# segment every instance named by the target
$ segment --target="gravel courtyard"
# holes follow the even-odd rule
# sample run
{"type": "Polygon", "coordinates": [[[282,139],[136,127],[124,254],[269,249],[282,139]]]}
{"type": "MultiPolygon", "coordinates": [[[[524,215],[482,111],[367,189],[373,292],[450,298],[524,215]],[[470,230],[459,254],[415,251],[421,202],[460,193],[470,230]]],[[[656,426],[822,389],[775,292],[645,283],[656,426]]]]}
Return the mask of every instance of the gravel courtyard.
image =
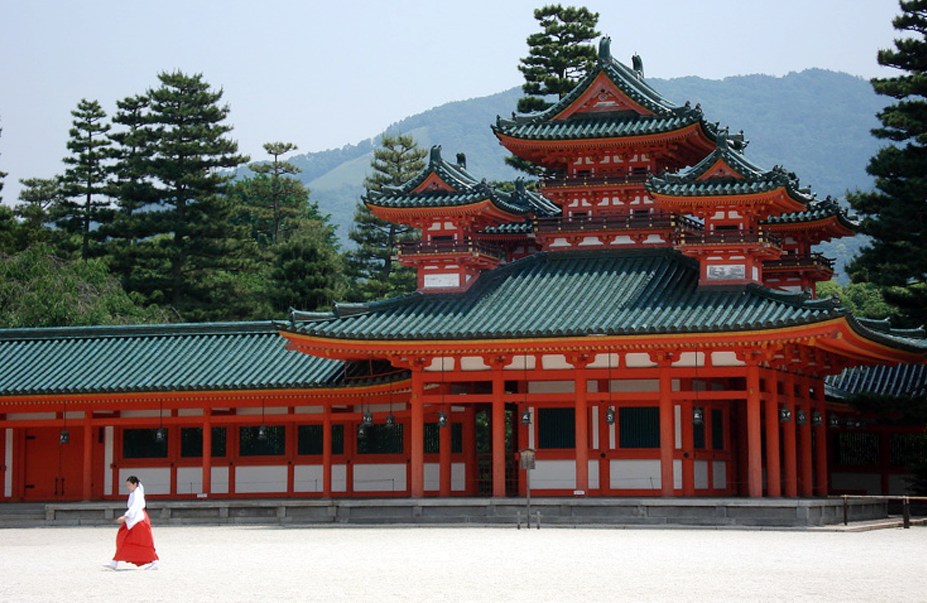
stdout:
{"type": "Polygon", "coordinates": [[[632,529],[394,528],[157,527],[153,529],[162,567],[155,572],[126,567],[115,572],[101,567],[113,554],[116,529],[94,527],[15,529],[0,530],[0,601],[439,601],[743,601],[748,600],[927,601],[927,528],[893,529],[864,532],[632,529]]]}

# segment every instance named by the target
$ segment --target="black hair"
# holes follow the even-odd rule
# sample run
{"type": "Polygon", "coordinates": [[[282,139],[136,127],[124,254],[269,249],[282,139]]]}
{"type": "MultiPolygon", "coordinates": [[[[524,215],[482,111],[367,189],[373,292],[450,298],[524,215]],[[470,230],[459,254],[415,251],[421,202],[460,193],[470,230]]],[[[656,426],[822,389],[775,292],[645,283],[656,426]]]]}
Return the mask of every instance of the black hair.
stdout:
{"type": "Polygon", "coordinates": [[[135,475],[130,475],[125,481],[133,484],[137,486],[140,482],[140,481],[135,475]]]}

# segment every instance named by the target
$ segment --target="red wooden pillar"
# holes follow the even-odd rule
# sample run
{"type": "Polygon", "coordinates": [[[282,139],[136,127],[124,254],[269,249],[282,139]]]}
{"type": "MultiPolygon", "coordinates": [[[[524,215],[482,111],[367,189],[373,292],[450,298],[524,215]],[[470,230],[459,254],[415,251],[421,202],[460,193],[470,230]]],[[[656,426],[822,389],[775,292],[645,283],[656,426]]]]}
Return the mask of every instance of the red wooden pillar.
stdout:
{"type": "Polygon", "coordinates": [[[766,396],[765,402],[766,440],[766,467],[767,497],[781,497],[781,475],[779,433],[778,396],[777,377],[774,370],[765,370],[765,386],[766,396]]]}
{"type": "Polygon", "coordinates": [[[794,497],[798,496],[797,479],[796,429],[798,416],[795,401],[795,378],[793,373],[786,373],[784,382],[785,390],[785,406],[791,414],[791,420],[783,424],[783,444],[784,482],[784,494],[788,497],[794,497]]]}
{"type": "MultiPolygon", "coordinates": [[[[202,426],[202,493],[208,497],[211,493],[211,474],[212,466],[211,459],[212,437],[212,427],[211,422],[207,419],[202,426]]],[[[207,418],[209,411],[207,409],[207,418]]]]}
{"type": "Polygon", "coordinates": [[[816,477],[815,494],[819,496],[827,496],[829,490],[828,479],[827,456],[827,430],[826,407],[824,399],[824,385],[823,378],[819,377],[814,380],[814,401],[813,408],[819,412],[821,416],[821,425],[815,428],[816,438],[815,463],[815,471],[816,477]]]}
{"type": "Polygon", "coordinates": [[[575,369],[574,374],[575,406],[575,472],[576,476],[575,483],[575,490],[585,495],[588,491],[589,481],[588,477],[589,459],[589,426],[587,373],[586,369],[589,359],[587,355],[583,354],[570,359],[575,369]]]}
{"type": "Polygon", "coordinates": [[[746,412],[747,436],[747,473],[748,495],[752,497],[762,497],[763,492],[762,473],[761,411],[760,392],[759,367],[755,360],[749,360],[747,367],[747,389],[746,412]]]}
{"type": "MultiPolygon", "coordinates": [[[[93,457],[92,453],[93,449],[93,427],[91,421],[92,415],[92,411],[88,410],[85,414],[83,425],[84,436],[83,449],[82,482],[82,501],[90,501],[92,497],[92,480],[93,470],[92,461],[93,457]]],[[[1,489],[3,484],[0,484],[1,489]]]]}
{"type": "Polygon", "coordinates": [[[410,411],[410,493],[413,498],[424,498],[424,402],[423,398],[424,388],[424,377],[423,368],[419,363],[412,366],[411,377],[410,411]]]}
{"type": "Polygon", "coordinates": [[[808,383],[806,378],[802,378],[799,385],[800,393],[800,404],[806,411],[807,419],[806,424],[800,427],[800,457],[801,495],[808,497],[813,496],[813,467],[812,444],[812,436],[813,408],[810,403],[810,395],[808,389],[808,383]]]}
{"type": "Polygon", "coordinates": [[[452,426],[453,424],[449,405],[443,405],[440,410],[445,413],[447,417],[447,425],[439,430],[439,471],[440,475],[439,486],[439,495],[443,497],[447,497],[451,495],[451,458],[452,426]]]}
{"type": "MultiPolygon", "coordinates": [[[[501,363],[493,363],[492,368],[492,401],[491,424],[492,464],[492,489],[493,497],[504,497],[506,493],[505,456],[505,415],[504,392],[504,377],[501,363]]],[[[523,385],[527,389],[527,381],[523,385]]],[[[524,360],[527,365],[527,355],[524,360]]]]}
{"type": "Polygon", "coordinates": [[[673,357],[671,353],[659,353],[655,359],[659,367],[659,405],[660,439],[661,494],[661,496],[670,497],[674,495],[674,465],[675,435],[674,412],[672,401],[672,383],[670,369],[673,357]]]}
{"type": "Polygon", "coordinates": [[[326,404],[323,411],[322,436],[322,463],[323,467],[322,486],[322,496],[329,499],[332,495],[332,431],[331,406],[326,404]]]}

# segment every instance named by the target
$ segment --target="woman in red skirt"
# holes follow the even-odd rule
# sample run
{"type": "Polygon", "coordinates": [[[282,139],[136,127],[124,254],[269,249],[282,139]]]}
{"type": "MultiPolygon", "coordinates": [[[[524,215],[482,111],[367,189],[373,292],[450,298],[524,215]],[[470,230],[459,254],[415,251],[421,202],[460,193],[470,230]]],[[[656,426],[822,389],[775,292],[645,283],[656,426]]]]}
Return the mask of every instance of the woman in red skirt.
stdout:
{"type": "Polygon", "coordinates": [[[115,570],[120,561],[131,563],[137,566],[145,566],[146,570],[158,569],[159,565],[158,557],[154,545],[150,520],[146,511],[146,504],[144,494],[144,487],[135,475],[127,477],[126,485],[130,493],[127,504],[127,512],[116,520],[120,525],[116,539],[116,552],[112,561],[105,565],[115,570]]]}

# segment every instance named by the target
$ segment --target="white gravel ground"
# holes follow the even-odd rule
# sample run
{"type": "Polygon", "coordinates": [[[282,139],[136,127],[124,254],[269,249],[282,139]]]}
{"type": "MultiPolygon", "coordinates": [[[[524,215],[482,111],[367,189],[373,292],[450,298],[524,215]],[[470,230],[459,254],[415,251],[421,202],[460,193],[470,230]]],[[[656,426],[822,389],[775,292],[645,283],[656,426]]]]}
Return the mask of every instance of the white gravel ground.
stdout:
{"type": "Polygon", "coordinates": [[[159,571],[144,571],[128,566],[115,572],[101,567],[113,554],[116,528],[48,528],[0,530],[0,601],[447,601],[775,601],[790,600],[851,601],[927,601],[927,528],[893,529],[855,533],[841,532],[656,529],[566,529],[516,530],[512,528],[376,528],[154,527],[155,541],[162,560],[159,571]]]}

